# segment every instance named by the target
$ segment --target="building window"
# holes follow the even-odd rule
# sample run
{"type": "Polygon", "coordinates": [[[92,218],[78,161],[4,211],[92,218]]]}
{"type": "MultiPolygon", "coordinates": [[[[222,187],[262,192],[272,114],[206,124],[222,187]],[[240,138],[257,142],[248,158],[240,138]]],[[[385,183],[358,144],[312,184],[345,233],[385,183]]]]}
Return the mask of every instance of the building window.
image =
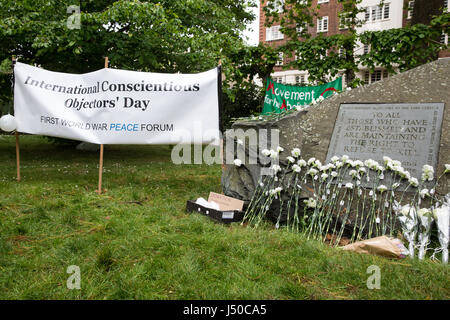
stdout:
{"type": "Polygon", "coordinates": [[[274,0],[273,3],[274,11],[279,13],[283,12],[284,2],[286,1],[282,0],[274,0]]]}
{"type": "Polygon", "coordinates": [[[408,2],[407,15],[407,19],[411,19],[412,17],[413,11],[414,1],[410,1],[408,2]]]}
{"type": "Polygon", "coordinates": [[[368,54],[370,52],[370,48],[369,44],[364,44],[363,54],[364,52],[364,54],[368,54]]]}
{"type": "Polygon", "coordinates": [[[447,10],[448,12],[449,6],[448,0],[444,0],[444,11],[447,10]]]}
{"type": "Polygon", "coordinates": [[[391,4],[387,3],[383,6],[383,19],[389,19],[390,17],[390,5],[391,4]]]}
{"type": "Polygon", "coordinates": [[[317,32],[327,32],[328,30],[328,16],[323,16],[325,17],[318,18],[317,21],[317,32]]]}
{"type": "Polygon", "coordinates": [[[443,33],[441,36],[440,42],[442,43],[440,44],[448,45],[448,34],[443,33]]]}
{"type": "Polygon", "coordinates": [[[298,85],[304,85],[306,81],[305,80],[305,75],[296,75],[295,78],[295,84],[298,85]]]}
{"type": "Polygon", "coordinates": [[[342,30],[348,29],[349,21],[350,23],[350,18],[345,17],[341,16],[340,18],[339,16],[339,29],[342,30]]]}
{"type": "Polygon", "coordinates": [[[277,25],[279,26],[273,26],[269,28],[266,28],[266,41],[280,40],[284,38],[284,36],[281,32],[280,30],[281,26],[277,25]]]}
{"type": "Polygon", "coordinates": [[[275,65],[278,66],[284,65],[283,64],[283,59],[284,57],[283,52],[280,52],[278,55],[278,59],[275,65]]]}
{"type": "Polygon", "coordinates": [[[369,84],[388,78],[388,74],[387,70],[383,70],[379,69],[380,70],[376,70],[373,72],[365,71],[364,76],[364,82],[365,84],[369,84]]]}
{"type": "Polygon", "coordinates": [[[345,57],[345,49],[342,47],[340,47],[338,51],[338,56],[342,58],[345,57]]]}
{"type": "Polygon", "coordinates": [[[367,22],[374,21],[378,21],[388,19],[390,18],[390,3],[386,3],[382,6],[376,5],[377,6],[366,7],[365,14],[365,21],[367,22]]]}

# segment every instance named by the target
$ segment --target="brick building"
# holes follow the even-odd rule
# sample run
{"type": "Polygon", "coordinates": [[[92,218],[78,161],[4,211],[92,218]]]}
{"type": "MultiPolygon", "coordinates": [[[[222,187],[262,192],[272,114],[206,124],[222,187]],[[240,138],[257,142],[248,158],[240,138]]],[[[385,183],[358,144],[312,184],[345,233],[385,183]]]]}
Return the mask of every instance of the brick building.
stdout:
{"type": "MultiPolygon", "coordinates": [[[[366,21],[361,27],[357,28],[357,32],[386,30],[393,28],[400,28],[406,25],[410,20],[414,1],[402,0],[385,0],[382,8],[379,5],[381,0],[363,0],[359,6],[366,9],[361,13],[359,18],[366,21]]],[[[314,19],[314,27],[309,27],[309,32],[313,37],[320,33],[326,36],[347,32],[346,30],[340,27],[338,13],[342,9],[342,5],[336,0],[313,0],[312,6],[320,5],[318,12],[318,17],[314,19]]],[[[272,74],[272,78],[281,83],[303,85],[308,85],[308,72],[293,69],[286,70],[282,67],[291,60],[295,58],[284,57],[280,53],[280,59],[272,74]]],[[[280,26],[275,25],[269,28],[264,26],[266,17],[263,9],[270,0],[260,0],[260,7],[259,36],[259,41],[272,46],[279,46],[285,43],[287,39],[280,31],[280,26]]],[[[382,79],[388,76],[387,72],[381,68],[377,68],[372,72],[361,66],[360,71],[356,74],[367,83],[371,83],[382,79]]],[[[361,45],[356,45],[355,54],[362,54],[371,48],[361,45]]],[[[441,41],[448,44],[448,35],[443,35],[441,41]]],[[[448,50],[441,53],[439,57],[450,56],[448,50]]],[[[445,4],[448,8],[448,1],[446,0],[445,4]]]]}

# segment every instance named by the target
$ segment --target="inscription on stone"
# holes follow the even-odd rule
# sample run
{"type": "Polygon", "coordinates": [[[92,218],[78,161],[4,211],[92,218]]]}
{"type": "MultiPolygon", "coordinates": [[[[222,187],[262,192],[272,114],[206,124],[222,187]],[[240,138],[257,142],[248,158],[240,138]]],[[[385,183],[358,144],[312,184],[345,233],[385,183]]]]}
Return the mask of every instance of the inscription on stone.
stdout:
{"type": "Polygon", "coordinates": [[[412,176],[420,179],[422,166],[428,164],[436,168],[438,156],[444,103],[420,103],[416,104],[406,103],[398,104],[341,104],[328,150],[327,157],[327,163],[335,155],[339,156],[346,155],[355,160],[362,160],[373,159],[383,164],[382,156],[388,156],[395,160],[401,161],[404,168],[410,172],[412,176]]]}

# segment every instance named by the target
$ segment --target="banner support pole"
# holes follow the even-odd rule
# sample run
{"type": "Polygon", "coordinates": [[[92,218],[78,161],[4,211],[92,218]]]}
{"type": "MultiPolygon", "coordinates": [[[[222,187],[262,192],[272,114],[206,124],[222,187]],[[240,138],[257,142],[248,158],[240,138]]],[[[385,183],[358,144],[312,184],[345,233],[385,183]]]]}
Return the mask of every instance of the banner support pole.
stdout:
{"type": "MultiPolygon", "coordinates": [[[[102,193],[102,183],[103,165],[103,164],[104,145],[100,144],[100,149],[99,168],[99,175],[98,188],[97,193],[100,194],[102,193]]],[[[108,57],[105,57],[105,68],[108,68],[109,64],[109,60],[108,57]]]]}
{"type": "Polygon", "coordinates": [[[19,135],[18,131],[15,132],[16,148],[16,157],[17,175],[17,181],[19,182],[21,181],[20,166],[20,148],[19,139],[19,135]]]}
{"type": "MultiPolygon", "coordinates": [[[[16,148],[16,157],[17,177],[17,181],[19,182],[21,181],[20,166],[20,148],[19,133],[16,128],[15,134],[16,148]]],[[[15,82],[14,75],[14,70],[16,62],[16,57],[12,55],[13,78],[12,87],[13,88],[12,92],[13,98],[14,96],[14,80],[15,82]]]]}
{"type": "Polygon", "coordinates": [[[222,90],[222,59],[219,59],[218,67],[219,69],[218,77],[220,77],[218,80],[218,89],[219,109],[219,122],[220,138],[220,142],[219,149],[221,166],[222,170],[223,170],[225,166],[224,159],[224,135],[222,121],[222,96],[221,98],[222,90]]]}

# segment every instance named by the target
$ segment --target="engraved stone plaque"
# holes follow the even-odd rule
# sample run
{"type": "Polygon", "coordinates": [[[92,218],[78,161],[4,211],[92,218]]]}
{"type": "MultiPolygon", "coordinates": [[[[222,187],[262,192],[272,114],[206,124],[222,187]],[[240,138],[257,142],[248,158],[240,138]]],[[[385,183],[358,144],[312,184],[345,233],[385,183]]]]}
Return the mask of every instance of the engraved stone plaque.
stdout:
{"type": "Polygon", "coordinates": [[[341,104],[328,150],[327,157],[327,163],[334,156],[348,155],[351,159],[360,160],[374,159],[383,165],[383,156],[387,156],[395,160],[401,161],[404,168],[410,172],[412,176],[420,179],[422,167],[425,163],[431,165],[436,169],[438,156],[444,107],[444,103],[400,103],[396,104],[341,104]]]}

